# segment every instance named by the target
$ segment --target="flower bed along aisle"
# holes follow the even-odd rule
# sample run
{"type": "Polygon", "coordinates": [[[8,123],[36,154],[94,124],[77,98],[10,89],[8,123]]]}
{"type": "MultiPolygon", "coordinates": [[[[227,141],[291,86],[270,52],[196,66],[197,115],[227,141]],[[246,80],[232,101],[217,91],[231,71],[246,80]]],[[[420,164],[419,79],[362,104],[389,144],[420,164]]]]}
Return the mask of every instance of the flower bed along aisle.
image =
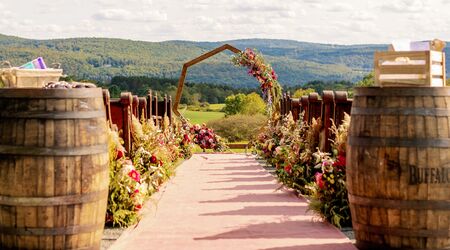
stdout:
{"type": "Polygon", "coordinates": [[[333,154],[325,153],[318,150],[321,126],[320,121],[314,119],[309,126],[300,119],[297,123],[292,118],[290,114],[279,122],[269,121],[255,143],[256,148],[260,156],[266,159],[268,163],[275,167],[278,180],[287,186],[310,198],[310,209],[322,218],[339,227],[351,226],[351,220],[345,183],[345,147],[350,116],[346,115],[343,123],[338,128],[333,124],[332,132],[335,139],[332,144],[333,150],[333,154]]]}

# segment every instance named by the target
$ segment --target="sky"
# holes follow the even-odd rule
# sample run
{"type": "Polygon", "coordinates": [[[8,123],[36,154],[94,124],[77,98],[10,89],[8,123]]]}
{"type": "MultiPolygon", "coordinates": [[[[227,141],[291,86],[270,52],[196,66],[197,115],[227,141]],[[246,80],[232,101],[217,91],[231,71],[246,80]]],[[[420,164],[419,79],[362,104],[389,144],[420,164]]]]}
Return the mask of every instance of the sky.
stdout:
{"type": "Polygon", "coordinates": [[[450,0],[120,0],[0,0],[0,33],[27,38],[40,39],[83,37],[103,37],[150,41],[181,40],[204,41],[219,41],[249,38],[290,39],[300,41],[339,44],[389,43],[396,39],[427,40],[436,38],[450,41],[450,0]]]}

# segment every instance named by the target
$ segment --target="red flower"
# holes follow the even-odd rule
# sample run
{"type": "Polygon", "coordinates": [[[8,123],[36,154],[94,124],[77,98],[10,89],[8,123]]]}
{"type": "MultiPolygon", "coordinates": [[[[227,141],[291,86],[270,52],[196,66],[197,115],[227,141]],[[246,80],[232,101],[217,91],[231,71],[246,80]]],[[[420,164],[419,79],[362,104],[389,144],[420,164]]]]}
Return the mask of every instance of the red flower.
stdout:
{"type": "Polygon", "coordinates": [[[284,171],[285,171],[289,174],[291,174],[292,169],[291,165],[287,165],[284,167],[284,171]]]}
{"type": "Polygon", "coordinates": [[[278,78],[278,77],[274,70],[272,69],[271,73],[272,77],[273,80],[277,80],[278,78]]]}
{"type": "Polygon", "coordinates": [[[116,160],[120,159],[124,157],[124,152],[121,150],[117,150],[116,148],[116,160]]]}
{"type": "Polygon", "coordinates": [[[153,154],[150,158],[150,163],[154,164],[157,163],[157,157],[154,155],[153,154]]]}
{"type": "Polygon", "coordinates": [[[346,157],[344,155],[340,154],[337,158],[333,165],[334,167],[341,168],[345,168],[346,164],[346,157]]]}
{"type": "Polygon", "coordinates": [[[137,171],[133,169],[134,170],[131,170],[128,174],[131,178],[137,182],[140,182],[140,175],[138,171],[137,173],[137,171]]]}
{"type": "Polygon", "coordinates": [[[315,179],[316,183],[320,189],[323,189],[324,187],[324,182],[322,178],[323,174],[321,173],[316,173],[315,175],[315,179]]]}

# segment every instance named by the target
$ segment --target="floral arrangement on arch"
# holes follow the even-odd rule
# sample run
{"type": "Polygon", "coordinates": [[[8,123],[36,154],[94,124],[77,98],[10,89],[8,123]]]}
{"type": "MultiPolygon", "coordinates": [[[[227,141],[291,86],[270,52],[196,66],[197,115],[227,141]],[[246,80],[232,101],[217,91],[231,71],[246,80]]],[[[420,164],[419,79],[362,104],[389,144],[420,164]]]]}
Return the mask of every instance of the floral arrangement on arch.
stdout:
{"type": "Polygon", "coordinates": [[[248,74],[256,78],[260,84],[260,87],[263,94],[264,99],[266,100],[269,113],[273,111],[279,111],[278,103],[281,98],[281,87],[278,81],[278,76],[273,69],[270,64],[266,64],[264,59],[262,55],[258,51],[247,48],[245,50],[232,57],[232,62],[237,66],[245,66],[248,70],[248,74]]]}

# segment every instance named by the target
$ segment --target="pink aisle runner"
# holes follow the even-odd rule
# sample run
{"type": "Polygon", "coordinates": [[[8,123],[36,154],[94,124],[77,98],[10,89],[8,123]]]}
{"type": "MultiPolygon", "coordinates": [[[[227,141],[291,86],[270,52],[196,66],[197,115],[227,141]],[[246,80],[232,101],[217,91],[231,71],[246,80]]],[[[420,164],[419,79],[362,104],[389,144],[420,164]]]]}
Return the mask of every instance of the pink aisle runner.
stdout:
{"type": "Polygon", "coordinates": [[[177,168],[176,176],[146,204],[143,218],[137,227],[124,233],[110,249],[135,249],[139,250],[150,249],[166,250],[197,249],[216,249],[289,250],[320,250],[324,249],[337,250],[356,249],[346,237],[338,230],[327,223],[317,221],[307,209],[307,201],[297,197],[291,192],[283,190],[273,177],[252,157],[241,154],[197,154],[177,168]]]}

